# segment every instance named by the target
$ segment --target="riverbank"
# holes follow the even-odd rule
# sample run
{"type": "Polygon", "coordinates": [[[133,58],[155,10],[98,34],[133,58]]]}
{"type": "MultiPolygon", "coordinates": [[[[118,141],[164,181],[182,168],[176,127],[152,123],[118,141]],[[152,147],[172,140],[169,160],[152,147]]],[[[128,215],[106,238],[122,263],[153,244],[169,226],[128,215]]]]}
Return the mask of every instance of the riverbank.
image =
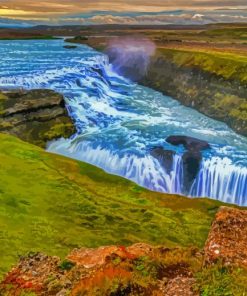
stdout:
{"type": "MultiPolygon", "coordinates": [[[[226,123],[234,130],[241,135],[247,136],[247,57],[246,59],[247,49],[245,31],[244,25],[238,26],[222,25],[218,27],[206,26],[203,28],[184,29],[162,30],[148,30],[144,32],[141,30],[125,30],[117,29],[97,31],[98,35],[96,37],[94,31],[90,32],[85,36],[67,39],[67,41],[75,43],[86,44],[99,50],[107,52],[108,44],[118,36],[136,36],[148,38],[156,44],[156,53],[151,59],[147,73],[138,82],[157,90],[176,99],[185,105],[193,108],[208,116],[226,123]]],[[[132,72],[131,64],[127,71],[132,72]]]]}
{"type": "Polygon", "coordinates": [[[0,41],[3,40],[49,40],[56,39],[56,37],[54,37],[50,34],[45,34],[41,32],[29,32],[28,29],[22,28],[23,29],[5,28],[0,28],[0,41]]]}

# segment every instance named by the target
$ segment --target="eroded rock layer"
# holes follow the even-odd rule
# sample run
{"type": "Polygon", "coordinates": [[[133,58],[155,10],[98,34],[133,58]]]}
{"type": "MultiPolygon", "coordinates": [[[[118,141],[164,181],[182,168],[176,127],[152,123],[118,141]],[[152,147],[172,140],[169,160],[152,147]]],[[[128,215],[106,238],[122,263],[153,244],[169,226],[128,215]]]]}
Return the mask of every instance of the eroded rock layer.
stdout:
{"type": "Polygon", "coordinates": [[[75,132],[73,124],[66,109],[63,96],[51,90],[45,90],[37,89],[39,90],[23,91],[15,91],[0,93],[0,133],[7,133],[18,137],[23,140],[42,147],[45,147],[47,142],[54,139],[62,137],[69,137],[75,132]]]}

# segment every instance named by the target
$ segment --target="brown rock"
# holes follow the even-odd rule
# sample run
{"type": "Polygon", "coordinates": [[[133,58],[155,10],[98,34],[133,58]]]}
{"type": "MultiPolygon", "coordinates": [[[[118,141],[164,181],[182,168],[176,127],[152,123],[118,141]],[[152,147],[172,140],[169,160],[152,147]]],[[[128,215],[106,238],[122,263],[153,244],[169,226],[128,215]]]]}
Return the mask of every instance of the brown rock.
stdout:
{"type": "Polygon", "coordinates": [[[118,247],[114,246],[107,246],[105,247],[101,247],[97,249],[83,248],[79,249],[75,249],[68,255],[67,259],[73,262],[86,268],[91,268],[97,266],[103,265],[105,262],[107,257],[114,253],[118,252],[118,247]]]}
{"type": "Polygon", "coordinates": [[[199,294],[194,291],[193,288],[194,283],[195,285],[195,281],[193,278],[181,277],[176,277],[176,278],[169,280],[166,286],[163,291],[165,296],[199,296],[199,294]]]}
{"type": "Polygon", "coordinates": [[[15,91],[3,93],[0,93],[0,132],[12,134],[23,140],[42,147],[46,147],[46,142],[62,137],[66,138],[72,135],[75,131],[72,120],[68,115],[63,96],[51,90],[42,90],[23,91],[15,91]]]}
{"type": "Polygon", "coordinates": [[[247,211],[228,207],[221,207],[216,215],[216,217],[212,225],[205,247],[205,264],[209,264],[214,262],[219,259],[228,264],[234,264],[241,265],[247,267],[247,211]]]}
{"type": "MultiPolygon", "coordinates": [[[[57,257],[50,257],[40,253],[35,254],[31,255],[21,258],[19,264],[10,271],[7,275],[1,284],[0,291],[1,294],[1,288],[12,286],[14,290],[18,288],[20,291],[23,289],[34,291],[40,293],[44,288],[45,281],[49,278],[56,277],[61,278],[62,274],[59,274],[58,263],[59,265],[60,259],[57,257]]],[[[19,293],[13,294],[11,289],[9,295],[19,295],[19,293]]]]}
{"type": "Polygon", "coordinates": [[[86,248],[74,249],[66,258],[77,265],[82,266],[86,268],[92,268],[96,266],[100,266],[105,264],[108,258],[114,254],[120,256],[118,257],[132,259],[146,255],[151,252],[152,252],[153,248],[148,244],[138,243],[140,244],[135,244],[129,247],[119,246],[108,246],[100,247],[96,249],[86,248]]]}

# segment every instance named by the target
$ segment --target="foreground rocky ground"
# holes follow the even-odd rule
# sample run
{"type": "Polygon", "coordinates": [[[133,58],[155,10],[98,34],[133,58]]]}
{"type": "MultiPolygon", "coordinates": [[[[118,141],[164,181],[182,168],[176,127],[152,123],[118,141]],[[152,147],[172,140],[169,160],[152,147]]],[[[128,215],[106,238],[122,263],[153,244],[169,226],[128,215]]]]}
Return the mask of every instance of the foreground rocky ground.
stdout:
{"type": "Polygon", "coordinates": [[[192,248],[168,248],[164,246],[153,246],[141,243],[132,245],[128,247],[120,246],[108,246],[95,249],[85,248],[73,250],[63,262],[60,258],[47,256],[40,253],[33,253],[21,258],[19,264],[10,271],[0,285],[1,295],[55,295],[59,296],[72,295],[76,296],[83,295],[108,295],[113,296],[126,295],[185,296],[208,295],[216,296],[233,295],[244,295],[247,291],[247,254],[246,250],[247,238],[247,211],[225,207],[220,207],[212,226],[204,249],[192,248]]]}
{"type": "Polygon", "coordinates": [[[51,90],[43,90],[33,90],[27,91],[21,90],[17,90],[6,92],[0,92],[0,132],[14,135],[23,140],[42,147],[45,147],[47,142],[51,140],[63,137],[65,138],[71,136],[75,131],[72,121],[67,112],[63,96],[51,90]]]}

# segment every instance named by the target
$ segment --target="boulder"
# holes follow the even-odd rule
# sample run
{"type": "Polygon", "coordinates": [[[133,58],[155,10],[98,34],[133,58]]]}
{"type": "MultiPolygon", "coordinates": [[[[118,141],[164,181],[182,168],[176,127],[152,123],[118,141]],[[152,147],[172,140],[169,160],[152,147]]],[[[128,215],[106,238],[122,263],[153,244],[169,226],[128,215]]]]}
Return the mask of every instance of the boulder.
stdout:
{"type": "Polygon", "coordinates": [[[0,93],[0,133],[7,133],[18,137],[23,140],[44,148],[47,142],[61,137],[65,138],[71,136],[75,131],[72,121],[68,114],[63,97],[63,96],[51,90],[43,90],[40,89],[36,90],[32,90],[28,91],[18,90],[8,92],[0,93]]]}
{"type": "Polygon", "coordinates": [[[156,147],[152,149],[150,154],[155,158],[158,160],[162,167],[164,167],[167,173],[169,174],[171,171],[173,167],[173,158],[175,154],[175,152],[171,150],[166,150],[161,147],[156,147]]]}
{"type": "Polygon", "coordinates": [[[75,49],[78,47],[75,45],[66,45],[62,47],[65,47],[63,48],[70,49],[75,49]]]}
{"type": "Polygon", "coordinates": [[[192,137],[180,135],[173,135],[166,138],[166,142],[171,144],[175,146],[183,145],[184,147],[187,151],[185,151],[182,157],[183,165],[183,193],[188,194],[193,183],[197,176],[199,172],[202,159],[202,155],[201,151],[211,148],[208,142],[192,137]]]}
{"type": "Polygon", "coordinates": [[[204,250],[205,252],[205,265],[212,264],[219,260],[226,264],[235,264],[247,268],[247,210],[242,210],[223,206],[218,210],[207,239],[204,250]]]}
{"type": "Polygon", "coordinates": [[[195,292],[193,288],[196,282],[197,281],[193,278],[179,276],[175,278],[168,281],[168,282],[164,289],[163,288],[164,294],[162,295],[171,296],[199,296],[199,293],[195,292]]]}
{"type": "Polygon", "coordinates": [[[183,189],[185,193],[189,193],[191,187],[200,169],[200,167],[202,159],[202,155],[200,151],[195,151],[191,150],[185,152],[182,157],[183,165],[183,173],[184,171],[183,178],[183,189]]]}
{"type": "Polygon", "coordinates": [[[172,135],[174,136],[169,136],[166,140],[166,142],[176,146],[183,145],[185,149],[190,150],[195,150],[199,151],[207,149],[211,148],[210,147],[210,145],[206,141],[191,137],[187,136],[177,135],[172,135]]]}

